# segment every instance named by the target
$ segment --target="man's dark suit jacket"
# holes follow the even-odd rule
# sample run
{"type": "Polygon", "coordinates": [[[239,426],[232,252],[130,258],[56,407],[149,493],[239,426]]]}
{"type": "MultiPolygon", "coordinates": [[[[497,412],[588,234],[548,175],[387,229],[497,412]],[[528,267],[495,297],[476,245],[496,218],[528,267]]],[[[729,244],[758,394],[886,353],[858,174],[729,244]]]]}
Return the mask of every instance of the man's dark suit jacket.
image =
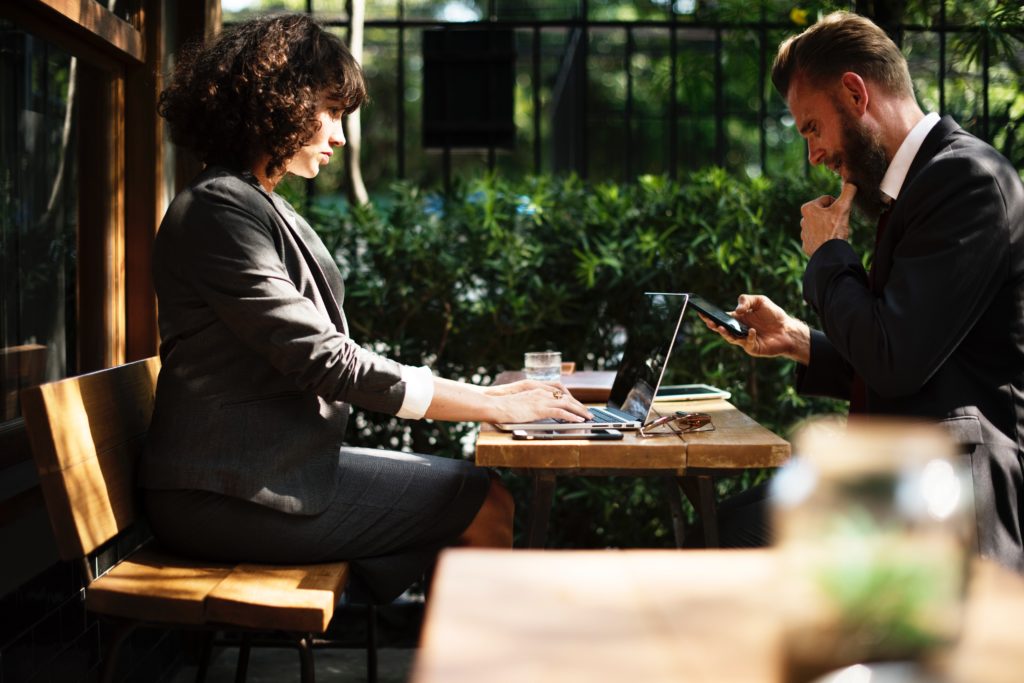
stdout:
{"type": "Polygon", "coordinates": [[[267,193],[253,177],[214,167],[204,172],[172,202],[157,234],[154,252],[154,279],[160,308],[161,358],[155,409],[139,474],[143,486],[152,489],[198,489],[244,499],[285,512],[311,515],[323,511],[335,494],[350,404],[393,415],[401,409],[406,392],[399,364],[360,347],[350,338],[343,309],[344,283],[332,256],[309,225],[280,197],[267,193]]]}
{"type": "Polygon", "coordinates": [[[823,331],[812,331],[810,362],[797,378],[800,393],[849,398],[853,372],[861,375],[867,388],[866,413],[943,420],[971,459],[980,553],[1024,571],[1022,453],[1024,426],[1024,186],[1012,165],[994,149],[963,130],[947,116],[929,132],[911,166],[877,248],[870,282],[859,258],[845,240],[828,240],[810,259],[804,278],[804,297],[819,316],[823,331]]]}

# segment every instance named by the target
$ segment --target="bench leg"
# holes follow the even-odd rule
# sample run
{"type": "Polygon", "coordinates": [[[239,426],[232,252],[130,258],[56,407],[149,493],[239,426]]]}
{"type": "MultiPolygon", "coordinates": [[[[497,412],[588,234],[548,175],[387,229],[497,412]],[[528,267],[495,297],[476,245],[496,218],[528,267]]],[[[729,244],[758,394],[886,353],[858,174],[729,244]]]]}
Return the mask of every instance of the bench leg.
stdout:
{"type": "Polygon", "coordinates": [[[378,674],[377,629],[377,613],[375,605],[367,604],[367,683],[376,683],[378,674]]]}
{"type": "Polygon", "coordinates": [[[249,634],[242,634],[239,646],[238,656],[235,677],[235,683],[245,683],[247,676],[247,672],[251,647],[251,642],[249,634]]]}
{"type": "Polygon", "coordinates": [[[300,677],[301,683],[315,683],[315,671],[312,642],[312,636],[307,635],[300,639],[298,643],[298,647],[300,658],[300,677]]]}
{"type": "Polygon", "coordinates": [[[131,622],[119,622],[114,625],[113,630],[112,638],[105,655],[100,678],[101,683],[112,683],[116,671],[117,659],[122,645],[138,626],[138,624],[131,622]]]}
{"type": "Polygon", "coordinates": [[[205,683],[206,678],[210,662],[212,658],[213,644],[215,636],[215,631],[208,631],[203,637],[199,659],[196,675],[195,683],[205,683]]]}

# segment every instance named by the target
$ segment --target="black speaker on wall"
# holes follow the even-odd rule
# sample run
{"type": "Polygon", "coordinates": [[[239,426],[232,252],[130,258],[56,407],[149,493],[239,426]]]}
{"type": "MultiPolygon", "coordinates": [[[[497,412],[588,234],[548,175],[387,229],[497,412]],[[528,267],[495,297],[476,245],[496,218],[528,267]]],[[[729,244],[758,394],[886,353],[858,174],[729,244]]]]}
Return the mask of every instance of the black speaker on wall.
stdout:
{"type": "Polygon", "coordinates": [[[470,148],[513,147],[515,138],[514,110],[515,64],[515,36],[513,30],[496,28],[427,30],[423,32],[423,146],[429,148],[470,148]]]}

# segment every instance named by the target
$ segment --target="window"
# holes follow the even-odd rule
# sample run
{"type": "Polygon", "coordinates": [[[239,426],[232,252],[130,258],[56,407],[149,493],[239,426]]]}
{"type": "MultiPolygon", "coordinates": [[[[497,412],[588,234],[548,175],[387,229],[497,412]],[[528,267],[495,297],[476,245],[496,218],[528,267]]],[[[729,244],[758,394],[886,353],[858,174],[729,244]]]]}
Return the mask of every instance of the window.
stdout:
{"type": "MultiPolygon", "coordinates": [[[[149,258],[153,236],[164,207],[164,172],[173,178],[175,168],[165,169],[155,105],[165,39],[162,0],[146,0],[150,20],[143,23],[140,0],[70,3],[60,0],[22,0],[16,3],[0,2],[0,500],[32,484],[30,479],[8,476],[31,458],[20,415],[20,388],[153,355],[156,350],[155,300],[149,273],[149,258]]],[[[183,17],[194,17],[198,0],[177,3],[183,17]]],[[[186,39],[195,32],[191,25],[180,31],[186,39]]]]}
{"type": "Polygon", "coordinates": [[[0,422],[20,417],[17,393],[23,387],[76,372],[76,245],[78,216],[79,132],[76,88],[78,61],[68,53],[6,21],[0,20],[0,272],[3,276],[0,291],[0,422]]]}

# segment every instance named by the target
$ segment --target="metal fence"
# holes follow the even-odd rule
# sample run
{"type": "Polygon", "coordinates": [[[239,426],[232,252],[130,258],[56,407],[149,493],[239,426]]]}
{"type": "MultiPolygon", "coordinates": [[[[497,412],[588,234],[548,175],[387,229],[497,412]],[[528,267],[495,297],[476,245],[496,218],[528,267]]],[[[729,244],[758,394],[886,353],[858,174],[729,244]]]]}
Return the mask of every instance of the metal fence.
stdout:
{"type": "MultiPolygon", "coordinates": [[[[712,164],[753,175],[800,172],[806,168],[804,145],[767,75],[779,41],[804,27],[787,17],[770,16],[764,2],[752,5],[742,18],[682,16],[667,3],[662,17],[626,19],[594,18],[588,0],[580,0],[570,17],[507,17],[507,3],[487,0],[484,15],[470,22],[406,13],[407,0],[395,1],[389,18],[369,16],[365,23],[366,46],[364,57],[372,100],[363,110],[363,174],[373,192],[400,178],[426,186],[450,186],[454,177],[487,171],[512,174],[575,173],[587,179],[627,181],[646,173],[676,174],[712,164]],[[423,147],[423,31],[469,30],[512,31],[515,35],[515,142],[512,146],[469,149],[423,147]]],[[[1024,100],[1018,91],[1022,52],[1019,32],[1002,33],[985,24],[956,23],[947,17],[947,2],[921,2],[930,21],[885,26],[907,55],[918,96],[926,110],[952,114],[963,126],[999,147],[1019,168],[1024,166],[1024,146],[1016,134],[1024,118],[1024,100]]],[[[347,15],[317,7],[328,0],[306,0],[306,10],[343,34],[350,27],[347,15]]],[[[316,182],[317,192],[335,193],[341,184],[340,169],[335,169],[316,182]]]]}

